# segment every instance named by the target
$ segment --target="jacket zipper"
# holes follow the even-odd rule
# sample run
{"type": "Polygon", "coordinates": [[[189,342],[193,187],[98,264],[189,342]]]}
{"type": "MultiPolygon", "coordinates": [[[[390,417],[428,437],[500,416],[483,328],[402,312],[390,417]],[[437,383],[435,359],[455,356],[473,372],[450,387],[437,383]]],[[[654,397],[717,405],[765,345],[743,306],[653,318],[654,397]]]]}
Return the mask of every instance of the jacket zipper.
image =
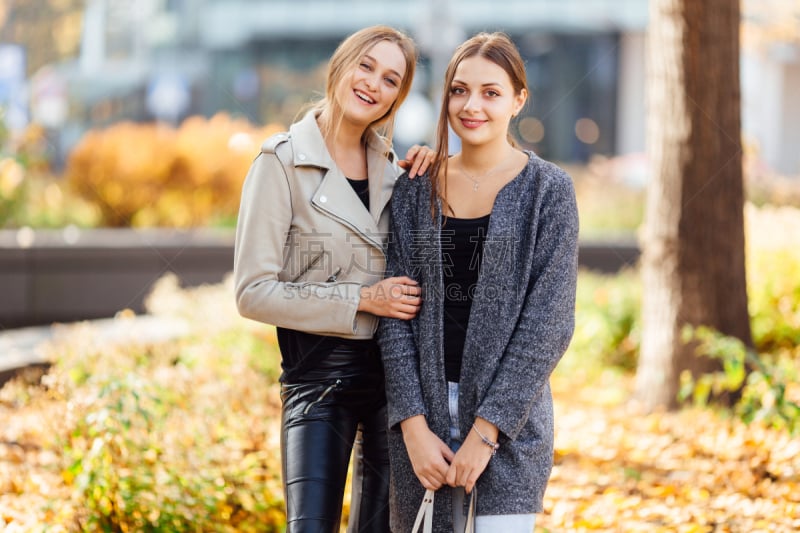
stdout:
{"type": "Polygon", "coordinates": [[[337,277],[341,271],[341,267],[338,267],[333,273],[326,281],[327,282],[335,282],[337,281],[337,277]]]}
{"type": "Polygon", "coordinates": [[[324,252],[322,252],[313,259],[306,267],[306,268],[292,279],[293,284],[302,277],[318,263],[324,255],[324,252]]]}
{"type": "Polygon", "coordinates": [[[369,235],[363,232],[363,231],[350,221],[337,215],[315,201],[311,200],[313,206],[327,215],[350,228],[356,232],[363,238],[368,241],[374,246],[379,249],[385,254],[385,250],[382,245],[369,235]]]}

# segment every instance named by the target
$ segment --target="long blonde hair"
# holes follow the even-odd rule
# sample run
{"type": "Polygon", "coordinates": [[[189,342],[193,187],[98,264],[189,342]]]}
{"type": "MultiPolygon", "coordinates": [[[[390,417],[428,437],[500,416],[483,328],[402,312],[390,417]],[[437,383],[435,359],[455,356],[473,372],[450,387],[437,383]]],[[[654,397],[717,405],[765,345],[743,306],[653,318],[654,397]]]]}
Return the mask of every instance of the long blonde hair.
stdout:
{"type": "MultiPolygon", "coordinates": [[[[430,169],[431,183],[431,213],[435,214],[436,202],[443,197],[447,170],[449,151],[449,129],[448,112],[451,95],[451,86],[457,68],[463,60],[474,57],[482,57],[498,65],[508,74],[515,94],[519,95],[523,90],[529,94],[526,72],[523,60],[516,46],[506,34],[501,32],[487,33],[482,31],[461,44],[454,53],[446,69],[440,114],[438,121],[436,139],[436,157],[430,169]]],[[[512,146],[518,145],[509,132],[508,137],[512,146]]]]}
{"type": "Polygon", "coordinates": [[[327,138],[333,138],[338,130],[342,114],[342,106],[337,97],[336,90],[345,76],[355,68],[364,55],[376,44],[382,41],[387,41],[397,45],[405,56],[406,70],[401,81],[397,98],[385,114],[371,123],[365,132],[373,131],[384,138],[387,143],[387,150],[391,146],[395,115],[397,110],[410,92],[417,62],[417,51],[413,40],[401,31],[385,25],[377,25],[362,29],[354,33],[341,42],[329,61],[327,71],[325,97],[311,107],[318,113],[327,111],[332,120],[325,124],[323,134],[327,138]]]}

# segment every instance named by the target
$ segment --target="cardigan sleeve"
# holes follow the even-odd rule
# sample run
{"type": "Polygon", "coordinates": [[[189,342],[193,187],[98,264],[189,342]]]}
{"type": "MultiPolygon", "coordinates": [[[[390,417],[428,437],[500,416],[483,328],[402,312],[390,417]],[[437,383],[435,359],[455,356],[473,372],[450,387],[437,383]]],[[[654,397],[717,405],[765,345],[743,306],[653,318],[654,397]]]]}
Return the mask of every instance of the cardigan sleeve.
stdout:
{"type": "MultiPolygon", "coordinates": [[[[412,326],[412,320],[403,320],[383,317],[380,322],[377,337],[383,360],[386,385],[388,421],[389,428],[395,429],[400,422],[415,415],[427,415],[420,382],[419,363],[419,353],[412,326]]],[[[416,279],[412,270],[413,248],[412,237],[415,227],[415,209],[418,195],[414,193],[420,188],[405,175],[397,181],[391,201],[392,207],[391,231],[387,259],[387,271],[389,276],[406,276],[416,279]]],[[[418,176],[417,181],[423,178],[418,176]]]]}
{"type": "Polygon", "coordinates": [[[552,372],[569,345],[574,329],[575,296],[577,277],[578,230],[578,213],[571,179],[559,168],[551,185],[545,193],[536,229],[531,274],[520,315],[491,385],[478,407],[475,414],[495,424],[508,439],[515,439],[527,421],[532,406],[547,385],[552,372]]]}

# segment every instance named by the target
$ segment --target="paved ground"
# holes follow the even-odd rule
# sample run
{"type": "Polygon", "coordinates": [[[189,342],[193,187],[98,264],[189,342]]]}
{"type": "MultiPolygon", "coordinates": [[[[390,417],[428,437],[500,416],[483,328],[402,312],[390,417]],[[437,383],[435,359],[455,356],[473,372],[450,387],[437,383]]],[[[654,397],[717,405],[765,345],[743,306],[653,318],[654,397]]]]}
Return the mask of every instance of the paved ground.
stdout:
{"type": "Polygon", "coordinates": [[[9,379],[17,369],[32,365],[47,363],[43,347],[53,337],[54,329],[50,327],[30,327],[0,332],[0,385],[9,379]]]}
{"type": "MultiPolygon", "coordinates": [[[[0,331],[0,386],[13,376],[17,370],[30,366],[47,364],[46,347],[48,343],[57,342],[59,336],[67,334],[72,324],[58,324],[52,326],[32,327],[0,331]]],[[[95,320],[87,323],[96,330],[98,337],[105,342],[114,344],[126,342],[131,339],[153,341],[165,340],[179,336],[188,332],[188,325],[181,320],[143,315],[130,317],[95,320]]]]}

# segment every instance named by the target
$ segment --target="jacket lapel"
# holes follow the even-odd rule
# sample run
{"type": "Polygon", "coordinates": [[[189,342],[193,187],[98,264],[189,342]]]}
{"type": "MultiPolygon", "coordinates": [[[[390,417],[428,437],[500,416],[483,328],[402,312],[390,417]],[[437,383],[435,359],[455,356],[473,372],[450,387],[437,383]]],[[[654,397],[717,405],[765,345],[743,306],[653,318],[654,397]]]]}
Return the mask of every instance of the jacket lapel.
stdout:
{"type": "Polygon", "coordinates": [[[394,179],[398,172],[374,146],[382,141],[375,138],[369,138],[367,154],[370,196],[370,213],[366,210],[350,184],[338,168],[328,152],[313,112],[309,112],[305,117],[290,127],[293,150],[294,164],[296,168],[308,167],[318,169],[325,173],[311,200],[316,209],[356,232],[371,244],[383,251],[383,239],[378,226],[380,217],[390,198],[394,179]]]}
{"type": "Polygon", "coordinates": [[[335,166],[326,172],[312,199],[312,203],[316,208],[357,232],[377,247],[382,248],[377,225],[347,180],[335,166]]]}

